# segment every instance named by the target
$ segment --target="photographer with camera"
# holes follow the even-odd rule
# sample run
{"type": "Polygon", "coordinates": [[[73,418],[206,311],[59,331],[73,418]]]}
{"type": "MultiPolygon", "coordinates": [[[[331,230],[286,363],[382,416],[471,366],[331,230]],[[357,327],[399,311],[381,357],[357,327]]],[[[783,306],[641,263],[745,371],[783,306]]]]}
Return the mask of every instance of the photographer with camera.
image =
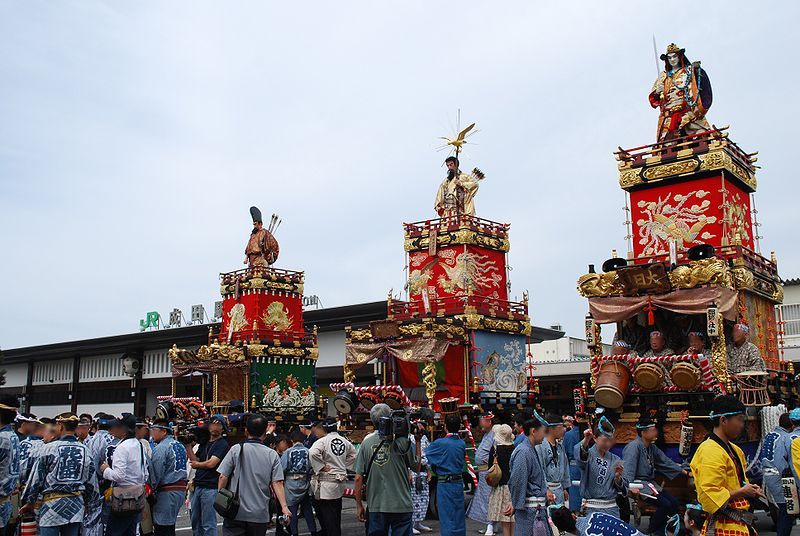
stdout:
{"type": "Polygon", "coordinates": [[[357,517],[362,522],[367,522],[367,536],[388,536],[390,529],[392,536],[412,536],[412,514],[413,510],[409,480],[409,470],[415,467],[416,461],[409,437],[409,418],[403,410],[394,412],[384,403],[374,405],[370,412],[370,419],[379,432],[366,436],[358,452],[355,467],[355,496],[357,517]],[[369,511],[365,511],[363,501],[365,497],[369,511]]]}
{"type": "Polygon", "coordinates": [[[323,533],[327,536],[341,536],[341,527],[342,498],[347,478],[347,469],[352,468],[356,458],[356,451],[351,442],[338,434],[337,427],[337,421],[332,418],[327,418],[318,426],[319,436],[309,450],[309,457],[314,473],[312,480],[312,487],[317,515],[323,533]]]}
{"type": "Polygon", "coordinates": [[[191,504],[191,518],[193,536],[217,536],[217,519],[214,507],[218,482],[217,468],[226,455],[229,449],[228,441],[223,437],[223,432],[227,432],[227,425],[226,418],[221,415],[213,415],[210,420],[208,426],[208,438],[198,436],[199,446],[196,455],[190,447],[186,449],[191,463],[191,467],[196,470],[192,483],[191,504]]]}
{"type": "Polygon", "coordinates": [[[440,523],[440,528],[443,535],[452,536],[464,536],[466,532],[465,520],[463,470],[466,451],[464,442],[459,433],[461,426],[460,416],[456,413],[450,413],[445,416],[445,426],[447,435],[432,442],[427,449],[426,454],[430,466],[437,476],[436,497],[440,523]]]}

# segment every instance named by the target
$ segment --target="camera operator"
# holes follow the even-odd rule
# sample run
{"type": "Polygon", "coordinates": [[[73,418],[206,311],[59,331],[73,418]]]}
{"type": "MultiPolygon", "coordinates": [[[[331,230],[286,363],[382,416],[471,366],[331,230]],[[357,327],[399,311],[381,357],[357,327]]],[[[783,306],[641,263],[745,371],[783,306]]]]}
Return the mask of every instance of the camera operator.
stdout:
{"type": "Polygon", "coordinates": [[[370,419],[379,432],[367,436],[361,444],[356,460],[355,469],[355,496],[357,517],[361,521],[367,523],[367,536],[387,536],[391,530],[392,536],[410,536],[412,532],[412,514],[413,510],[409,480],[409,470],[415,467],[416,461],[409,437],[408,417],[402,412],[393,413],[389,406],[383,403],[374,405],[370,412],[370,419]],[[366,512],[363,504],[364,494],[363,485],[366,485],[366,499],[368,507],[366,512]]]}
{"type": "Polygon", "coordinates": [[[223,432],[227,433],[227,423],[225,417],[221,415],[213,415],[210,420],[208,426],[209,438],[199,437],[199,445],[196,455],[191,448],[186,449],[191,462],[191,467],[196,470],[193,480],[191,499],[191,517],[192,531],[195,536],[217,536],[217,518],[214,506],[218,485],[218,477],[217,468],[226,455],[229,449],[228,441],[223,437],[223,432]]]}
{"type": "Polygon", "coordinates": [[[318,426],[318,437],[309,450],[309,457],[314,473],[312,480],[312,487],[317,515],[323,533],[327,536],[341,536],[341,521],[342,497],[347,479],[347,469],[352,468],[356,458],[356,451],[353,445],[338,433],[336,419],[328,418],[318,426]]]}

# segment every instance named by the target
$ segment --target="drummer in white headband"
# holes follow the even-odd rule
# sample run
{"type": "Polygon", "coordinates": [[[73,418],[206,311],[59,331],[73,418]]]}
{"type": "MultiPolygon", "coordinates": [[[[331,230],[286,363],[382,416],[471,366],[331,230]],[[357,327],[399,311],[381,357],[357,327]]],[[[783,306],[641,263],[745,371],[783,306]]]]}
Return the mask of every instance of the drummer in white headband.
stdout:
{"type": "Polygon", "coordinates": [[[756,345],[748,341],[750,329],[748,325],[739,323],[735,325],[732,332],[732,336],[733,342],[727,346],[728,374],[737,374],[748,371],[754,371],[765,372],[765,364],[756,345]]]}

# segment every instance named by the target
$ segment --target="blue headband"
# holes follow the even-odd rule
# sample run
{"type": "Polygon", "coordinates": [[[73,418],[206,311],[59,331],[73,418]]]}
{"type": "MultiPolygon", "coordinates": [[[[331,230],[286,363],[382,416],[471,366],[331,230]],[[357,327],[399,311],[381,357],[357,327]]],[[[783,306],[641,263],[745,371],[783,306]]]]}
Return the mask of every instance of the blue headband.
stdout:
{"type": "Polygon", "coordinates": [[[636,424],[636,429],[638,430],[642,430],[651,428],[656,426],[656,424],[651,422],[650,424],[636,424]]]}
{"type": "Polygon", "coordinates": [[[541,423],[545,426],[548,427],[563,425],[563,422],[553,423],[548,422],[548,421],[541,416],[535,409],[533,412],[534,417],[541,423]]]}
{"type": "Polygon", "coordinates": [[[665,536],[674,536],[680,533],[681,525],[681,518],[680,514],[675,514],[669,518],[664,528],[664,532],[665,536]],[[668,528],[671,524],[675,524],[671,533],[668,528]]]}
{"type": "Polygon", "coordinates": [[[717,414],[716,414],[712,411],[709,416],[712,419],[719,417],[732,416],[737,415],[745,413],[744,412],[740,410],[735,410],[737,411],[733,411],[717,414]]]}
{"type": "Polygon", "coordinates": [[[610,438],[614,435],[615,431],[615,427],[613,425],[605,416],[601,416],[601,417],[598,423],[598,431],[603,435],[610,438]],[[603,425],[607,424],[609,429],[605,429],[603,425]]]}
{"type": "Polygon", "coordinates": [[[693,509],[701,511],[703,510],[701,505],[699,504],[687,504],[685,505],[687,509],[693,509]]]}

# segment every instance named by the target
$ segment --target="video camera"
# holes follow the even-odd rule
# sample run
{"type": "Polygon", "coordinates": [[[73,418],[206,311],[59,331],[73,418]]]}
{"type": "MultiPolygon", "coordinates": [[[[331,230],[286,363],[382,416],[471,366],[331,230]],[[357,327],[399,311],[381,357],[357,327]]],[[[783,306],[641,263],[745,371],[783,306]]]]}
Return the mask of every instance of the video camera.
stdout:
{"type": "Polygon", "coordinates": [[[210,433],[207,427],[202,427],[195,425],[184,428],[182,427],[177,429],[175,433],[175,437],[177,441],[184,445],[190,445],[194,443],[200,444],[208,442],[210,438],[210,433]]]}
{"type": "Polygon", "coordinates": [[[410,431],[410,423],[408,415],[405,410],[396,410],[389,416],[385,417],[381,417],[378,423],[378,433],[381,439],[390,441],[404,437],[408,438],[410,431]]]}

